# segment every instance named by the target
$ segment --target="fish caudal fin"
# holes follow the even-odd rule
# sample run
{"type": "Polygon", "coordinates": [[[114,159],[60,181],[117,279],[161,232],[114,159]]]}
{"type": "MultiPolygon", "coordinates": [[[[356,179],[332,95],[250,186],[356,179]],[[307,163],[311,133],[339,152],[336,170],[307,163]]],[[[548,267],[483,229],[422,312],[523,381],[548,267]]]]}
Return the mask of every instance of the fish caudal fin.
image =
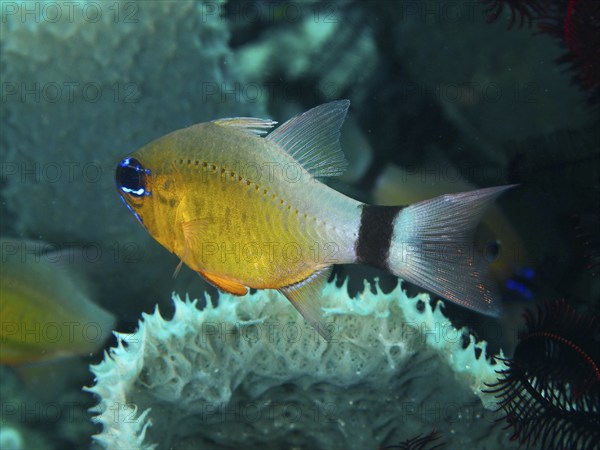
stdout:
{"type": "Polygon", "coordinates": [[[488,263],[484,256],[476,249],[472,238],[474,230],[487,206],[504,191],[515,185],[507,185],[442,196],[420,202],[402,209],[393,220],[393,229],[387,257],[387,269],[397,276],[426,289],[446,299],[470,309],[488,315],[497,316],[501,313],[499,297],[488,280],[488,263]]]}

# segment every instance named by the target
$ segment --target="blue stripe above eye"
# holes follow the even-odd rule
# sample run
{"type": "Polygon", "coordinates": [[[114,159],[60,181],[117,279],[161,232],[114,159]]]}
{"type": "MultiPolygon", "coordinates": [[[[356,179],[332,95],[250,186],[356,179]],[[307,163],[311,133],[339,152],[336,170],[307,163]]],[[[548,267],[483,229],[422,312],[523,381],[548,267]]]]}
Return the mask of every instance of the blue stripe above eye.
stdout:
{"type": "Polygon", "coordinates": [[[130,165],[130,159],[132,159],[128,157],[128,158],[123,159],[119,165],[121,166],[119,167],[126,167],[130,165]]]}

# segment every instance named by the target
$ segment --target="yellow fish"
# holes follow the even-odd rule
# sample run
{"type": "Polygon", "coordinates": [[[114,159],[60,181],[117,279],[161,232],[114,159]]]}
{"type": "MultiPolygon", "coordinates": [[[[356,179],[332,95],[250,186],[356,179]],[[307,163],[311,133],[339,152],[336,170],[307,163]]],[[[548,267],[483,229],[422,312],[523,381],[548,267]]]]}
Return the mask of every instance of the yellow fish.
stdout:
{"type": "Polygon", "coordinates": [[[56,254],[51,256],[38,250],[49,246],[39,241],[0,239],[2,269],[0,276],[0,364],[16,365],[32,363],[77,355],[85,355],[98,350],[110,335],[115,321],[113,315],[92,302],[87,293],[82,279],[60,262],[56,254]]]}
{"type": "Polygon", "coordinates": [[[350,103],[347,99],[321,105],[291,119],[263,137],[277,122],[256,118],[236,118],[215,120],[172,132],[148,144],[122,160],[116,168],[116,181],[119,194],[140,223],[158,242],[219,289],[237,295],[246,295],[247,288],[279,290],[321,334],[325,334],[320,305],[320,294],[334,264],[364,263],[381,268],[465,307],[490,315],[499,314],[498,300],[487,282],[485,261],[477,257],[469,239],[485,207],[509,186],[502,186],[443,196],[405,207],[371,206],[342,195],[319,180],[341,175],[347,164],[339,144],[340,131],[350,103]]]}

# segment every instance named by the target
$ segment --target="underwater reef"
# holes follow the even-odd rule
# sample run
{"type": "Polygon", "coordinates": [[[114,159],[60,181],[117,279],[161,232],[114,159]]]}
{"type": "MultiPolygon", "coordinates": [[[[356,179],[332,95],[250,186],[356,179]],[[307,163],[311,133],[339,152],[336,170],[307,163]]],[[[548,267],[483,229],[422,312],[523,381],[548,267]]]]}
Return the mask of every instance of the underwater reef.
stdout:
{"type": "MultiPolygon", "coordinates": [[[[58,246],[95,247],[103,257],[92,261],[94,275],[111,280],[110,284],[98,282],[99,300],[121,316],[128,312],[121,302],[111,302],[115,292],[130,298],[148,299],[147,311],[158,301],[152,294],[158,291],[168,295],[172,271],[177,261],[167,257],[158,259],[150,238],[140,233],[116,197],[113,171],[118,157],[152,139],[187,124],[228,116],[265,114],[260,103],[249,104],[244,97],[221,96],[221,88],[245,82],[228,44],[229,34],[228,25],[201,2],[118,2],[107,4],[88,2],[73,5],[74,12],[69,16],[65,5],[39,2],[12,2],[2,10],[2,32],[0,42],[2,57],[0,72],[3,82],[1,150],[3,163],[2,172],[2,234],[42,239],[58,246]],[[137,279],[147,276],[155,280],[155,285],[147,287],[127,280],[119,275],[125,270],[137,279]],[[56,12],[56,19],[45,20],[52,12],[56,12]],[[91,17],[82,19],[83,10],[91,17]]],[[[223,2],[210,2],[218,9],[223,2]]]]}
{"type": "Polygon", "coordinates": [[[386,294],[375,284],[373,294],[367,285],[355,300],[348,296],[346,283],[339,288],[332,282],[324,288],[324,313],[330,332],[327,341],[317,334],[279,293],[264,290],[242,299],[221,293],[218,305],[197,309],[197,301],[182,300],[174,294],[175,312],[172,320],[165,320],[157,309],[153,314],[144,314],[135,334],[118,334],[119,346],[110,350],[102,363],[92,367],[96,384],[87,389],[98,397],[94,421],[102,425],[102,432],[93,438],[105,448],[326,448],[363,449],[398,443],[434,427],[452,448],[513,448],[492,410],[497,406],[495,396],[483,392],[486,384],[496,381],[496,371],[505,365],[486,357],[486,342],[476,342],[466,329],[456,330],[442,312],[441,302],[432,310],[427,294],[408,298],[401,286],[386,294]]]}
{"type": "MultiPolygon", "coordinates": [[[[329,100],[351,98],[354,109],[342,132],[342,147],[351,165],[338,189],[364,202],[373,201],[375,185],[392,163],[425,181],[456,181],[446,169],[450,163],[474,186],[521,183],[500,205],[516,232],[535,269],[534,300],[567,297],[574,307],[599,305],[600,153],[596,116],[586,105],[590,95],[571,83],[572,75],[592,73],[555,62],[568,50],[577,57],[583,50],[522,26],[507,30],[513,16],[505,7],[490,25],[485,9],[494,1],[358,1],[330,2],[163,1],[68,2],[0,1],[1,155],[0,200],[0,236],[49,241],[55,248],[100,250],[100,255],[79,266],[90,275],[90,295],[117,318],[118,344],[103,357],[99,353],[57,362],[52,368],[38,367],[33,376],[0,365],[0,448],[79,449],[96,448],[398,448],[436,431],[445,448],[516,449],[494,394],[486,392],[510,361],[485,359],[486,346],[513,356],[521,310],[532,303],[506,301],[504,317],[497,323],[464,313],[451,306],[430,308],[426,296],[360,288],[365,278],[381,277],[384,288],[397,281],[373,269],[352,266],[335,269],[344,276],[354,299],[332,285],[326,289],[334,341],[321,340],[281,295],[263,291],[241,299],[219,294],[186,268],[172,278],[178,259],[153,242],[118,199],[113,170],[122,155],[172,130],[224,116],[288,117],[329,100]],[[200,299],[194,304],[169,295],[173,291],[200,299]],[[429,161],[436,171],[419,170],[429,161]]],[[[575,25],[594,16],[582,13],[597,6],[596,0],[496,0],[498,4],[554,3],[571,9],[575,25]]]]}

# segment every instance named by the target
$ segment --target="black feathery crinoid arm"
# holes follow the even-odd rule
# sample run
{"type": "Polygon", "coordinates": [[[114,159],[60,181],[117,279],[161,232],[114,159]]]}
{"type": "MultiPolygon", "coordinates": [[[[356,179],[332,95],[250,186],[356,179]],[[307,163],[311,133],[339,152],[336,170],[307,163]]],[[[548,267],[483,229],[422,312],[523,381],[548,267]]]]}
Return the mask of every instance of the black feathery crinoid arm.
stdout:
{"type": "Polygon", "coordinates": [[[545,10],[545,3],[541,0],[482,0],[487,6],[484,12],[488,22],[496,22],[504,11],[506,5],[510,10],[510,19],[507,28],[511,29],[519,18],[519,27],[522,27],[526,22],[530,28],[534,20],[538,18],[541,13],[545,10]]]}
{"type": "Polygon", "coordinates": [[[587,0],[564,0],[538,18],[538,26],[539,32],[549,35],[561,41],[568,51],[558,59],[559,63],[565,65],[567,69],[573,72],[573,81],[589,93],[588,100],[591,105],[600,105],[600,95],[600,2],[587,0]]]}
{"type": "Polygon", "coordinates": [[[600,1],[594,0],[481,0],[486,6],[484,12],[488,22],[496,22],[502,14],[506,6],[510,12],[507,29],[511,28],[518,22],[521,28],[526,22],[529,27],[535,22],[539,33],[546,34],[558,39],[568,51],[556,61],[560,64],[564,64],[568,69],[573,71],[573,81],[584,89],[587,93],[589,103],[593,108],[600,104],[600,58],[598,57],[600,48],[600,1]]]}
{"type": "Polygon", "coordinates": [[[546,301],[542,307],[538,306],[536,315],[528,309],[525,314],[526,328],[521,334],[513,358],[507,361],[508,369],[499,372],[499,380],[485,392],[496,394],[500,408],[505,412],[504,418],[513,430],[513,438],[525,445],[540,445],[544,449],[600,449],[600,322],[591,314],[578,314],[567,302],[563,300],[554,302],[546,301]]]}
{"type": "Polygon", "coordinates": [[[426,435],[420,434],[410,439],[404,441],[398,444],[379,448],[379,450],[441,450],[445,444],[440,442],[433,446],[430,446],[440,439],[440,434],[435,430],[432,431],[426,435]]]}

